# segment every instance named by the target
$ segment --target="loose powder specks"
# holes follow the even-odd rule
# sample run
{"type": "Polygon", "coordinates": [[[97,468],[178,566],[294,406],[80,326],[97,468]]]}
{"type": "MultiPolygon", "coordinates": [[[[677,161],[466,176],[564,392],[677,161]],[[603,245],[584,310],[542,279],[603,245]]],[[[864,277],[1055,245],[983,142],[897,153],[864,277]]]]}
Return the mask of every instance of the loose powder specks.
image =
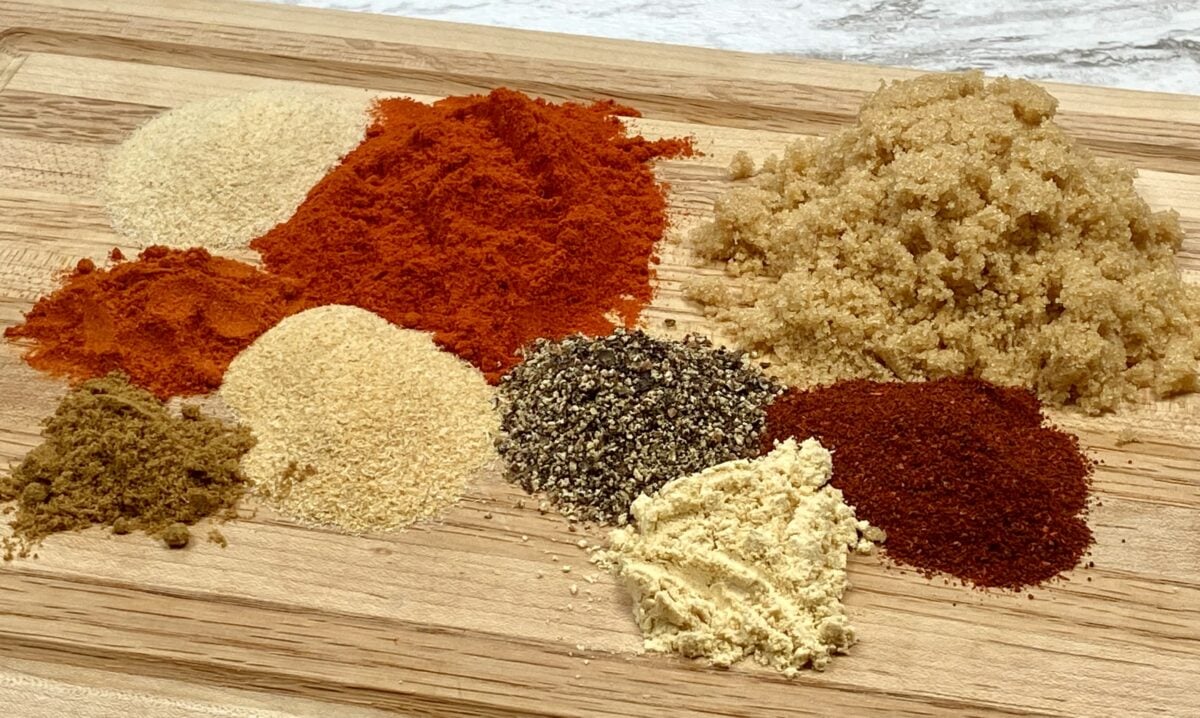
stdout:
{"type": "Polygon", "coordinates": [[[831,454],[810,438],[799,445],[789,439],[763,458],[728,462],[666,484],[656,495],[641,495],[632,505],[633,525],[610,532],[609,549],[597,554],[595,561],[609,566],[622,578],[634,601],[634,611],[648,650],[677,652],[725,667],[746,658],[792,675],[805,666],[824,669],[833,654],[845,651],[857,640],[840,601],[845,589],[848,548],[867,553],[880,533],[855,517],[854,510],[843,502],[841,492],[829,485],[831,454]]]}
{"type": "Polygon", "coordinates": [[[309,91],[271,90],[186,104],[149,121],[123,142],[111,156],[102,192],[115,228],[138,246],[151,246],[227,248],[243,246],[292,215],[312,187],[350,151],[362,141],[370,121],[370,96],[335,95],[309,91]]]}
{"type": "Polygon", "coordinates": [[[334,305],[312,309],[287,318],[237,357],[227,371],[220,395],[254,432],[259,444],[243,459],[244,474],[284,513],[308,523],[327,525],[355,533],[398,528],[441,513],[461,496],[466,484],[496,457],[493,442],[499,423],[492,406],[494,391],[476,369],[436,347],[428,334],[402,329],[363,309],[334,305]]]}

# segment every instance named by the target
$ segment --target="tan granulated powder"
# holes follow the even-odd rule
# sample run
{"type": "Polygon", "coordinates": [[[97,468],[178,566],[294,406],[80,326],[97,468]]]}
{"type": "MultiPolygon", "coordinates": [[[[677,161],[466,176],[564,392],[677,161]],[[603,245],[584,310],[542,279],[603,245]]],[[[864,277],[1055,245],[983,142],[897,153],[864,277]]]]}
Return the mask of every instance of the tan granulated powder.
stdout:
{"type": "MultiPolygon", "coordinates": [[[[855,125],[826,139],[798,141],[716,205],[716,219],[690,237],[699,256],[724,262],[732,280],[700,280],[687,290],[747,348],[764,353],[784,382],[804,388],[850,378],[918,380],[967,373],[994,383],[1032,387],[1046,403],[1073,404],[1093,413],[1111,409],[1143,387],[1160,396],[1198,389],[1200,288],[1183,284],[1173,256],[1184,238],[1175,212],[1152,212],[1133,188],[1134,169],[1123,163],[1101,160],[1066,136],[1053,120],[1057,101],[1032,83],[1002,78],[986,84],[980,73],[925,76],[881,88],[865,102],[855,125]]],[[[730,168],[736,177],[754,173],[744,154],[730,168]]]]}
{"type": "Polygon", "coordinates": [[[834,654],[844,652],[857,640],[840,601],[848,585],[846,573],[848,549],[868,553],[881,532],[856,519],[852,508],[844,504],[841,492],[829,485],[831,454],[812,438],[799,445],[789,439],[763,458],[728,462],[666,484],[655,496],[642,495],[632,504],[633,525],[610,532],[608,550],[596,553],[593,560],[612,569],[623,580],[633,598],[635,615],[644,636],[646,649],[708,659],[715,665],[726,666],[747,658],[791,676],[806,666],[822,670],[834,654]]]}
{"type": "Polygon", "coordinates": [[[495,459],[494,439],[500,423],[493,407],[494,392],[477,369],[436,347],[429,334],[399,328],[367,310],[335,305],[315,308],[286,318],[233,360],[219,392],[226,403],[254,433],[258,444],[242,459],[243,472],[280,511],[306,523],[331,526],[352,533],[395,529],[439,514],[460,498],[468,481],[495,459]]]}
{"type": "Polygon", "coordinates": [[[102,192],[114,227],[138,246],[163,245],[180,248],[198,246],[215,249],[241,247],[291,216],[311,188],[364,138],[370,119],[371,95],[325,94],[313,91],[270,90],[185,104],[151,120],[128,137],[111,155],[102,192]]]}

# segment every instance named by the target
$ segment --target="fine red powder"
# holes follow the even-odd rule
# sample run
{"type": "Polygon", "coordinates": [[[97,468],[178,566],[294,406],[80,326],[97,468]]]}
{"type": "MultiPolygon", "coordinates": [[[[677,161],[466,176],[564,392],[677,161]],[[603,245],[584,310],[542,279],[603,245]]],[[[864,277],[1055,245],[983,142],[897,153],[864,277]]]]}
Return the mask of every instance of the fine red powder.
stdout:
{"type": "Polygon", "coordinates": [[[109,257],[118,262],[108,269],[98,269],[91,260],[82,259],[56,292],[39,300],[20,325],[6,329],[5,337],[33,341],[25,360],[34,368],[80,380],[103,376],[113,370],[124,371],[134,383],[161,397],[206,393],[219,387],[225,369],[238,352],[284,317],[306,308],[295,282],[268,275],[250,265],[213,256],[203,249],[171,250],[160,246],[145,249],[136,261],[120,263],[117,249],[109,257]]]}
{"type": "Polygon", "coordinates": [[[635,110],[608,102],[555,105],[500,88],[486,96],[453,97],[428,105],[406,99],[382,100],[365,141],[315,187],[292,218],[253,242],[269,271],[306,282],[305,296],[317,304],[351,304],[370,310],[399,325],[433,332],[439,344],[480,368],[493,382],[518,360],[517,350],[537,337],[558,338],[574,332],[608,334],[616,323],[631,325],[652,294],[651,281],[655,247],[666,226],[665,197],[648,164],[654,158],[692,155],[691,141],[682,138],[653,141],[627,136],[617,115],[637,115],[635,110]]]}
{"type": "Polygon", "coordinates": [[[1045,424],[1036,395],[1021,388],[1002,388],[973,378],[949,378],[925,383],[882,383],[856,380],[807,391],[789,390],[769,407],[764,447],[791,437],[814,437],[833,452],[833,482],[860,517],[888,532],[884,550],[895,561],[913,566],[927,574],[945,572],[981,587],[1017,588],[1038,584],[1074,567],[1093,541],[1085,517],[1093,463],[1082,454],[1076,437],[1045,424]]]}

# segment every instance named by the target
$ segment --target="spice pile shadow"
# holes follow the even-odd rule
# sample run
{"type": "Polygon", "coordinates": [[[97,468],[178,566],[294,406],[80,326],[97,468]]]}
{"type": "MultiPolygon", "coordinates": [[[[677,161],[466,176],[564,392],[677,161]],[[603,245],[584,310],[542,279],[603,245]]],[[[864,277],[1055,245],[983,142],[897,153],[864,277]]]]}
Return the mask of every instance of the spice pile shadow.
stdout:
{"type": "Polygon", "coordinates": [[[559,341],[541,340],[532,345],[525,360],[501,381],[502,437],[497,447],[507,464],[507,478],[531,492],[544,492],[571,517],[624,524],[632,501],[669,481],[732,459],[755,457],[765,417],[764,405],[781,390],[740,354],[714,346],[706,339],[692,336],[680,342],[656,339],[640,331],[619,330],[601,338],[574,336],[559,341]]]}
{"type": "Polygon", "coordinates": [[[929,573],[944,572],[981,587],[1017,588],[1041,583],[1077,566],[1093,539],[1085,518],[1093,464],[1081,451],[1077,437],[1046,424],[1037,398],[1030,390],[996,386],[977,379],[956,377],[921,383],[894,383],[854,380],[807,391],[791,389],[769,406],[764,448],[791,437],[814,437],[833,452],[833,481],[862,519],[887,532],[885,551],[890,558],[929,573]]]}

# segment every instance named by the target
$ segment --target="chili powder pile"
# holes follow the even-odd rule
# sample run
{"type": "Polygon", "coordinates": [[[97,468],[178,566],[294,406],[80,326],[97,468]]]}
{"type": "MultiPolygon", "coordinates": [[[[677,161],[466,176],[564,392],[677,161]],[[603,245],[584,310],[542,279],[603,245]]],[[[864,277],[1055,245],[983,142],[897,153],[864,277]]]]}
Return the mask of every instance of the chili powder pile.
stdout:
{"type": "Polygon", "coordinates": [[[768,407],[764,448],[786,439],[814,437],[833,452],[833,482],[861,517],[888,533],[884,551],[896,562],[911,565],[927,575],[944,572],[980,587],[1019,588],[1040,583],[1074,567],[1093,541],[1085,519],[1093,463],[1083,455],[1076,437],[1046,424],[1036,396],[1026,389],[999,387],[974,378],[952,377],[924,383],[885,383],[857,380],[805,391],[789,390],[768,407]]]}
{"type": "Polygon", "coordinates": [[[213,256],[203,249],[171,250],[160,246],[145,249],[136,261],[121,262],[119,252],[113,252],[114,266],[99,270],[90,259],[81,260],[59,289],[42,299],[26,314],[24,323],[5,330],[5,337],[31,340],[32,345],[25,358],[32,367],[78,380],[97,378],[119,369],[137,386],[147,389],[160,398],[206,393],[219,387],[225,369],[236,355],[282,318],[305,308],[295,281],[269,275],[246,263],[213,256]]]}
{"type": "Polygon", "coordinates": [[[492,382],[518,361],[517,350],[537,337],[560,338],[571,333],[608,334],[616,324],[631,325],[652,294],[651,279],[656,245],[667,224],[665,195],[648,165],[654,158],[692,155],[690,139],[649,140],[628,136],[618,116],[637,116],[637,111],[611,102],[551,104],[502,87],[485,96],[452,97],[428,105],[405,98],[381,100],[365,141],[315,187],[291,219],[252,242],[270,271],[306,282],[306,296],[316,304],[351,304],[370,310],[401,326],[434,332],[437,343],[480,368],[492,382]]]}

